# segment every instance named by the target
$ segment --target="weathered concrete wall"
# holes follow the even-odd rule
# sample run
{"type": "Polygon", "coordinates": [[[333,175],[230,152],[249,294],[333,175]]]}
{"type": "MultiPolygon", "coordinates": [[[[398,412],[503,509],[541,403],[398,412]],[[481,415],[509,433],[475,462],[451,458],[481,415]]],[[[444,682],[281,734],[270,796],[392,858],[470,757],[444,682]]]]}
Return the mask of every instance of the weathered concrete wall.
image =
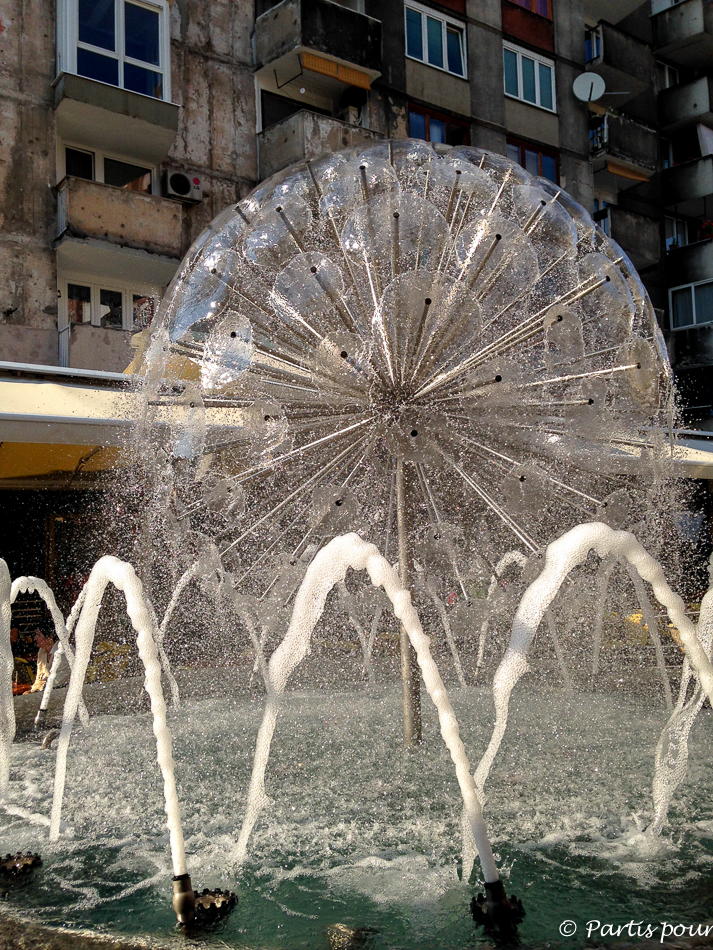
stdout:
{"type": "Polygon", "coordinates": [[[55,224],[55,201],[50,189],[54,182],[55,164],[54,116],[51,110],[54,69],[54,2],[32,3],[27,0],[1,0],[0,5],[0,354],[3,359],[57,363],[57,296],[54,254],[51,247],[55,224]]]}
{"type": "Polygon", "coordinates": [[[78,368],[122,373],[135,356],[130,342],[132,334],[128,332],[84,325],[75,325],[70,332],[70,366],[78,368]]]}

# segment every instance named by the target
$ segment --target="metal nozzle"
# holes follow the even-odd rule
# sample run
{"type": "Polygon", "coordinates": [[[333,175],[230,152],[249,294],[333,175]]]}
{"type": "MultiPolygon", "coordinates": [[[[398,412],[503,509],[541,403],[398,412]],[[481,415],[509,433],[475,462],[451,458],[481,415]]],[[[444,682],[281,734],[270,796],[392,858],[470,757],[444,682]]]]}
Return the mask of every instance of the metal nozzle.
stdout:
{"type": "Polygon", "coordinates": [[[173,895],[172,906],[177,917],[178,923],[182,926],[187,926],[191,924],[195,918],[195,897],[190,877],[187,873],[173,877],[173,895]]]}
{"type": "Polygon", "coordinates": [[[37,713],[34,722],[35,728],[39,730],[43,727],[46,721],[47,715],[47,710],[40,708],[37,713]]]}

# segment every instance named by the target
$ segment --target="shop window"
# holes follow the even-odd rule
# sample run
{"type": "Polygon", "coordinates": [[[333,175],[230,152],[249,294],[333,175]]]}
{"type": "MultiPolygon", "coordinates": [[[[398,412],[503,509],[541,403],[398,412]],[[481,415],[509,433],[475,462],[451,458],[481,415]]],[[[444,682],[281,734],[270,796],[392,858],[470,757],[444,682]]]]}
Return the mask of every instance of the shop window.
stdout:
{"type": "Polygon", "coordinates": [[[552,19],[552,0],[506,0],[531,12],[548,19],[552,19]]]}
{"type": "Polygon", "coordinates": [[[507,156],[513,161],[518,163],[533,175],[543,177],[557,184],[559,180],[559,158],[557,153],[515,139],[507,138],[507,156]]]}
{"type": "Polygon", "coordinates": [[[529,51],[505,42],[503,48],[504,82],[505,94],[552,112],[556,111],[554,62],[529,51]]]}
{"type": "Polygon", "coordinates": [[[669,298],[672,330],[681,329],[693,326],[713,323],[713,280],[674,288],[669,291],[669,298]]]}
{"type": "Polygon", "coordinates": [[[454,145],[465,145],[470,144],[470,128],[468,123],[460,120],[416,106],[409,105],[409,133],[411,137],[421,139],[435,143],[454,145]]]}
{"type": "Polygon", "coordinates": [[[66,176],[76,177],[100,182],[124,189],[151,194],[154,180],[153,169],[110,157],[102,153],[83,150],[68,146],[64,146],[64,171],[66,176]]]}
{"type": "Polygon", "coordinates": [[[168,13],[168,0],[58,0],[58,49],[60,70],[73,73],[101,82],[155,98],[170,100],[168,13]]]}
{"type": "Polygon", "coordinates": [[[461,77],[466,78],[466,51],[465,30],[463,24],[458,21],[438,14],[432,9],[409,3],[405,8],[406,52],[408,57],[461,77]]]}

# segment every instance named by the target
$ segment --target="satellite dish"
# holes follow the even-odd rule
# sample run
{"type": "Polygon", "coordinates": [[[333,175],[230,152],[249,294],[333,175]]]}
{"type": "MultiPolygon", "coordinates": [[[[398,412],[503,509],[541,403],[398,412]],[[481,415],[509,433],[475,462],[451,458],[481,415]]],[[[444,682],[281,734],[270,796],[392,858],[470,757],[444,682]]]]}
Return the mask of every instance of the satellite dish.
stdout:
{"type": "Polygon", "coordinates": [[[598,100],[604,95],[606,88],[605,82],[603,78],[597,74],[592,72],[585,72],[577,77],[574,81],[573,86],[573,92],[578,99],[584,102],[590,102],[598,100]]]}

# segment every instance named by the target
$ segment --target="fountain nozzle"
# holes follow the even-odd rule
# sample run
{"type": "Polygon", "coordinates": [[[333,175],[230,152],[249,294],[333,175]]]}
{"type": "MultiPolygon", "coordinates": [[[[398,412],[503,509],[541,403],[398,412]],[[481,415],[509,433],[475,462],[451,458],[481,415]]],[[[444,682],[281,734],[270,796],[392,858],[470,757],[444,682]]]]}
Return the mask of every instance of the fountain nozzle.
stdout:
{"type": "Polygon", "coordinates": [[[190,926],[195,919],[195,896],[191,882],[190,875],[187,873],[173,877],[173,893],[172,906],[177,917],[178,923],[183,927],[190,926]]]}
{"type": "Polygon", "coordinates": [[[238,900],[235,894],[229,891],[204,889],[200,894],[193,891],[190,877],[187,873],[173,878],[173,898],[172,905],[180,926],[187,929],[200,929],[213,926],[229,915],[237,905],[238,900]]]}
{"type": "Polygon", "coordinates": [[[38,711],[34,720],[35,729],[40,730],[44,725],[46,721],[47,715],[47,710],[42,708],[41,707],[38,711]]]}
{"type": "Polygon", "coordinates": [[[522,903],[514,894],[508,899],[506,895],[502,881],[498,880],[494,882],[485,882],[486,895],[479,894],[471,900],[471,912],[476,924],[481,925],[486,929],[504,938],[511,938],[517,933],[517,924],[521,922],[525,915],[522,903]]]}

